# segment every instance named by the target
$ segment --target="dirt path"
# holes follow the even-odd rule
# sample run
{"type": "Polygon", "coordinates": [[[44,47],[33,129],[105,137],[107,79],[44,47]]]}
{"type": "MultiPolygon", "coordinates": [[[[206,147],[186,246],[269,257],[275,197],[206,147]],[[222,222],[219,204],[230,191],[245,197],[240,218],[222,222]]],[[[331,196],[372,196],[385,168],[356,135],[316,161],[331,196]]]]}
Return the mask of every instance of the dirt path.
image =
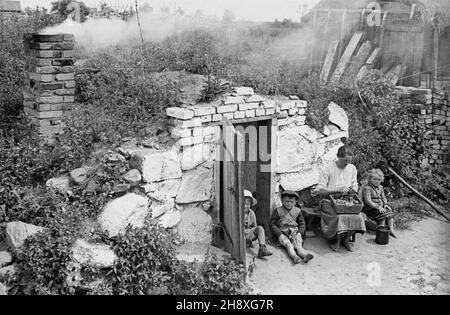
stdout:
{"type": "Polygon", "coordinates": [[[450,225],[434,218],[429,218],[412,224],[412,230],[398,231],[399,240],[391,239],[389,246],[381,246],[374,243],[375,235],[369,232],[362,236],[358,234],[354,253],[349,253],[345,249],[340,253],[335,253],[330,250],[326,241],[319,236],[305,240],[305,248],[313,253],[316,258],[307,265],[302,264],[293,265],[285,253],[279,248],[269,246],[274,255],[265,260],[257,259],[254,272],[250,281],[256,292],[263,294],[292,294],[296,295],[309,294],[450,294],[450,225]],[[380,268],[380,286],[370,286],[367,279],[370,272],[367,267],[376,267],[377,263],[380,268]]]}

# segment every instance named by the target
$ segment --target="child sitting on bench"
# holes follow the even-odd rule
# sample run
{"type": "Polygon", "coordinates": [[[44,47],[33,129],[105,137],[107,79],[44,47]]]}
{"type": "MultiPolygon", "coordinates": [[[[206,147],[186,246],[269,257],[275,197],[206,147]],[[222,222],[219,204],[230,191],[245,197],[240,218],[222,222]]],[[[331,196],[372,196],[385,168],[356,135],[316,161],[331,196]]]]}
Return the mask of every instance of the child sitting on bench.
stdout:
{"type": "Polygon", "coordinates": [[[251,192],[247,190],[244,190],[244,214],[245,218],[244,220],[245,224],[244,228],[245,238],[248,246],[252,246],[252,242],[257,239],[259,243],[259,249],[257,257],[262,258],[273,254],[267,249],[264,228],[261,226],[257,226],[256,216],[254,212],[251,207],[257,205],[257,200],[253,196],[251,192]]]}
{"type": "Polygon", "coordinates": [[[297,264],[301,262],[307,263],[314,257],[303,249],[303,240],[302,236],[305,232],[305,222],[301,210],[295,206],[300,196],[295,191],[285,191],[281,193],[282,201],[282,206],[275,209],[273,212],[271,219],[271,225],[274,235],[282,246],[285,247],[291,259],[297,264]]]}
{"type": "Polygon", "coordinates": [[[398,238],[394,232],[394,221],[393,216],[394,216],[392,208],[388,204],[387,199],[385,195],[384,190],[381,184],[384,180],[384,175],[382,171],[378,169],[372,169],[369,173],[369,183],[362,188],[362,197],[364,205],[363,212],[371,219],[377,222],[378,225],[388,225],[390,229],[390,233],[394,238],[398,238]]]}

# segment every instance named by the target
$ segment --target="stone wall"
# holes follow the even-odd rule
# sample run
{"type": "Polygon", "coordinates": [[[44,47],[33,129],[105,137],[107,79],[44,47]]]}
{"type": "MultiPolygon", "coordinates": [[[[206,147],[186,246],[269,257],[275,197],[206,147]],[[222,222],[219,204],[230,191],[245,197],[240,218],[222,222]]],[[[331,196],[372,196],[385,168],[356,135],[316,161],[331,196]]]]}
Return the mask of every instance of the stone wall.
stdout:
{"type": "Polygon", "coordinates": [[[72,109],[74,101],[75,90],[74,65],[74,36],[69,34],[48,35],[34,34],[24,34],[24,42],[26,57],[25,69],[26,73],[26,84],[24,90],[24,111],[38,127],[39,133],[43,138],[51,139],[57,134],[61,132],[63,127],[63,118],[66,113],[72,109]]]}
{"type": "Polygon", "coordinates": [[[432,130],[431,152],[432,150],[431,160],[422,161],[422,165],[438,165],[450,163],[449,155],[450,131],[450,108],[449,104],[450,100],[450,96],[448,92],[442,90],[432,89],[420,89],[405,87],[397,87],[397,91],[402,97],[409,98],[415,106],[418,119],[422,124],[430,126],[432,130]]]}
{"type": "Polygon", "coordinates": [[[271,154],[275,166],[274,170],[278,192],[280,184],[284,189],[300,191],[318,183],[319,175],[319,167],[336,159],[338,148],[343,145],[341,139],[348,136],[348,119],[344,110],[336,104],[332,103],[328,107],[330,111],[329,124],[322,133],[306,125],[307,102],[300,100],[296,96],[286,97],[266,97],[255,94],[252,88],[244,87],[238,87],[229,95],[225,95],[219,100],[211,104],[199,104],[190,106],[167,108],[167,115],[172,118],[171,125],[171,135],[176,141],[174,148],[164,159],[155,157],[139,158],[138,167],[142,170],[144,178],[151,180],[173,180],[173,177],[181,178],[181,184],[174,200],[176,204],[183,206],[200,202],[213,202],[214,197],[213,172],[214,161],[216,157],[216,146],[221,137],[220,124],[224,116],[234,124],[240,124],[250,121],[277,118],[278,124],[276,134],[277,142],[276,151],[271,154]],[[166,166],[175,164],[177,153],[180,167],[167,173],[162,166],[162,160],[166,161],[166,166]],[[160,177],[170,173],[174,175],[160,177]]]}

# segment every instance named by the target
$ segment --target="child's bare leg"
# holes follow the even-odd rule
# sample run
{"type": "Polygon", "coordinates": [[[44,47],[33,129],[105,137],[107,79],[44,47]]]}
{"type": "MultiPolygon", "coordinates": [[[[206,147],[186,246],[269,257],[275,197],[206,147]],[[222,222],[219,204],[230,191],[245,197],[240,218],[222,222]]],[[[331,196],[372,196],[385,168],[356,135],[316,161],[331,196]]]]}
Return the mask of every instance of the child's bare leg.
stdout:
{"type": "Polygon", "coordinates": [[[394,219],[392,218],[388,218],[387,223],[388,221],[388,225],[390,229],[390,235],[395,238],[397,238],[397,236],[395,232],[394,231],[394,219]]]}
{"type": "Polygon", "coordinates": [[[294,260],[294,262],[298,263],[300,259],[297,255],[294,247],[290,240],[284,235],[282,235],[279,237],[279,241],[282,246],[285,247],[290,258],[294,260]]]}
{"type": "Polygon", "coordinates": [[[303,260],[306,263],[312,259],[313,259],[313,255],[309,254],[303,247],[302,245],[303,241],[302,237],[300,233],[298,233],[293,240],[293,245],[297,253],[303,260]]]}

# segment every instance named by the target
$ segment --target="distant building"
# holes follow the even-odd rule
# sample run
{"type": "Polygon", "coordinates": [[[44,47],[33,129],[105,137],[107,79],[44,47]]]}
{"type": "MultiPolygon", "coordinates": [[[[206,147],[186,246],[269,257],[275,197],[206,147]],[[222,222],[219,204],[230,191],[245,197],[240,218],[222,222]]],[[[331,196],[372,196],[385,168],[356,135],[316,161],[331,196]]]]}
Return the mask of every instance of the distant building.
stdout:
{"type": "Polygon", "coordinates": [[[432,86],[442,88],[450,85],[450,0],[399,0],[395,1],[351,0],[321,0],[311,11],[303,17],[302,22],[314,30],[316,42],[311,57],[312,66],[322,65],[330,43],[337,40],[340,42],[339,56],[341,56],[352,35],[356,32],[363,32],[364,36],[361,45],[365,41],[371,41],[374,46],[381,48],[376,68],[380,69],[387,68],[400,64],[404,66],[405,71],[399,83],[409,86],[432,86]],[[367,19],[377,1],[381,10],[379,25],[370,25],[367,19]]]}
{"type": "Polygon", "coordinates": [[[10,23],[11,18],[13,18],[18,15],[21,14],[21,6],[20,1],[10,1],[0,0],[0,47],[5,41],[6,37],[8,33],[5,29],[8,25],[8,23],[10,23]]]}
{"type": "Polygon", "coordinates": [[[10,1],[0,0],[0,12],[4,14],[5,13],[20,13],[21,11],[21,6],[20,1],[10,1]]]}

